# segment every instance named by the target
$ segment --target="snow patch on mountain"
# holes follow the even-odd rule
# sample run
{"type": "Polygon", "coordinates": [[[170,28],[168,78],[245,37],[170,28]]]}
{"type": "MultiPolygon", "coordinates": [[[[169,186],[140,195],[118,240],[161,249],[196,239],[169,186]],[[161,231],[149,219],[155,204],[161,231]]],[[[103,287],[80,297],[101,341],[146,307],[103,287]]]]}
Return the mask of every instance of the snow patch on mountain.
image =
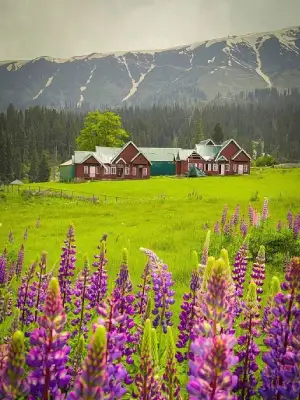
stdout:
{"type": "Polygon", "coordinates": [[[48,78],[50,79],[48,79],[45,86],[43,86],[45,87],[41,89],[37,95],[33,97],[33,100],[36,100],[44,91],[47,87],[49,87],[58,71],[52,76],[48,78]]]}
{"type": "Polygon", "coordinates": [[[208,64],[213,63],[214,62],[216,57],[214,57],[210,60],[208,60],[208,64]]]}
{"type": "MultiPolygon", "coordinates": [[[[156,66],[152,63],[150,67],[147,72],[141,74],[141,75],[138,81],[137,82],[133,79],[129,70],[128,68],[128,74],[129,72],[132,80],[132,87],[129,92],[128,95],[123,98],[122,102],[126,101],[127,100],[132,96],[135,94],[138,89],[138,88],[141,83],[145,78],[155,67],[156,66]]],[[[126,64],[127,66],[127,63],[126,64]]]]}
{"type": "MultiPolygon", "coordinates": [[[[87,88],[90,83],[93,76],[94,72],[96,68],[96,66],[95,65],[91,71],[90,75],[86,82],[85,86],[81,86],[80,89],[81,93],[82,92],[86,91],[87,88]]],[[[81,107],[83,102],[84,102],[84,97],[82,93],[80,96],[80,98],[77,104],[77,108],[79,108],[81,107]]]]}

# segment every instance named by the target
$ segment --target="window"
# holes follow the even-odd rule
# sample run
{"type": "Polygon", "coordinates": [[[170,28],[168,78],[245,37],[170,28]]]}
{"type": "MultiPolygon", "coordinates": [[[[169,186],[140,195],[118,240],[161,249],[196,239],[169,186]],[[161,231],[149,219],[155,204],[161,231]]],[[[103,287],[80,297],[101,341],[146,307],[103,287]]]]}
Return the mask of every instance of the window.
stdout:
{"type": "Polygon", "coordinates": [[[105,175],[109,175],[110,173],[110,167],[109,166],[106,166],[105,170],[104,168],[104,173],[105,175]]]}
{"type": "Polygon", "coordinates": [[[248,165],[246,164],[244,164],[243,169],[244,173],[247,173],[248,171],[248,165]]]}
{"type": "Polygon", "coordinates": [[[125,167],[125,175],[130,175],[130,168],[129,167],[125,167]]]}
{"type": "Polygon", "coordinates": [[[211,171],[211,164],[209,164],[211,163],[207,164],[208,168],[208,169],[206,170],[211,171]]]}
{"type": "Polygon", "coordinates": [[[100,169],[99,166],[96,166],[96,174],[99,174],[100,173],[100,169]]]}
{"type": "Polygon", "coordinates": [[[225,171],[228,171],[226,172],[230,171],[230,165],[229,164],[225,164],[225,171]]]}
{"type": "Polygon", "coordinates": [[[84,166],[84,174],[87,174],[88,176],[89,172],[89,166],[84,166]]]}
{"type": "Polygon", "coordinates": [[[136,167],[133,167],[132,172],[133,176],[136,176],[136,167]]]}
{"type": "Polygon", "coordinates": [[[233,171],[236,172],[237,170],[237,165],[235,164],[233,164],[233,171]]]}
{"type": "Polygon", "coordinates": [[[147,176],[147,167],[144,167],[142,171],[143,176],[147,176]]]}
{"type": "Polygon", "coordinates": [[[111,174],[114,175],[116,174],[116,168],[117,167],[113,166],[111,168],[111,174]]]}
{"type": "Polygon", "coordinates": [[[199,163],[199,169],[203,169],[203,164],[201,163],[199,163]]]}
{"type": "Polygon", "coordinates": [[[213,171],[217,172],[218,170],[218,164],[213,164],[213,171]]]}

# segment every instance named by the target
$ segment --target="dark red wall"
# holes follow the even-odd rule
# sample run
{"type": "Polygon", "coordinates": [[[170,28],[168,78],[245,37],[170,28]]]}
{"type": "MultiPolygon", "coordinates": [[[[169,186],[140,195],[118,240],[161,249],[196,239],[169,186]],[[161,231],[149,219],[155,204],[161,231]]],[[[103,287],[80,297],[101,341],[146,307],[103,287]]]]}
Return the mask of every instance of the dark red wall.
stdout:
{"type": "Polygon", "coordinates": [[[231,142],[222,150],[221,155],[222,155],[228,159],[228,160],[234,156],[240,149],[239,148],[234,142],[231,142]]]}
{"type": "Polygon", "coordinates": [[[236,162],[250,162],[249,159],[249,157],[243,152],[242,152],[233,160],[236,162]]]}
{"type": "Polygon", "coordinates": [[[135,155],[138,154],[139,151],[136,148],[131,142],[119,155],[116,159],[117,162],[119,158],[123,158],[124,159],[126,163],[130,163],[130,162],[135,155]]]}

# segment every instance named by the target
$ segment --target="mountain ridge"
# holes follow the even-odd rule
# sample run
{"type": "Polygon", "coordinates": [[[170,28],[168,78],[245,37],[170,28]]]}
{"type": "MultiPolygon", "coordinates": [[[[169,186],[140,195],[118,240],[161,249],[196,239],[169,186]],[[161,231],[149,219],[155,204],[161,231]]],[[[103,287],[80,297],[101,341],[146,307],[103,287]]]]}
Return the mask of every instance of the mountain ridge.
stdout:
{"type": "Polygon", "coordinates": [[[228,97],[242,91],[274,87],[280,90],[291,88],[300,88],[300,27],[289,27],[281,30],[235,35],[178,46],[168,49],[103,53],[95,53],[63,59],[46,56],[38,57],[32,60],[20,60],[0,62],[0,109],[4,108],[10,103],[23,107],[42,105],[53,107],[65,107],[71,104],[79,109],[87,105],[94,107],[129,105],[142,105],[180,103],[191,103],[208,100],[218,95],[228,97]]]}

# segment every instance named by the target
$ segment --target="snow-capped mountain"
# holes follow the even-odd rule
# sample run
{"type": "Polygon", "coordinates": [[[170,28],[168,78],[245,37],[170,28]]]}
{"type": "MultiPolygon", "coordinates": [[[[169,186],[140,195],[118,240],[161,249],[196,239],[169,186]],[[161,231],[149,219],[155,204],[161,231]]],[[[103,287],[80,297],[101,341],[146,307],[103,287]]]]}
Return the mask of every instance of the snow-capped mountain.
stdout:
{"type": "Polygon", "coordinates": [[[0,61],[0,109],[4,109],[10,102],[22,108],[32,105],[42,105],[58,107],[74,105],[80,108],[87,104],[92,107],[130,105],[160,103],[189,102],[213,98],[219,93],[224,97],[243,91],[249,91],[259,88],[275,87],[281,89],[300,87],[300,26],[277,31],[222,38],[165,50],[128,52],[109,54],[93,54],[65,59],[56,59],[49,57],[41,57],[28,61],[0,61]]]}

